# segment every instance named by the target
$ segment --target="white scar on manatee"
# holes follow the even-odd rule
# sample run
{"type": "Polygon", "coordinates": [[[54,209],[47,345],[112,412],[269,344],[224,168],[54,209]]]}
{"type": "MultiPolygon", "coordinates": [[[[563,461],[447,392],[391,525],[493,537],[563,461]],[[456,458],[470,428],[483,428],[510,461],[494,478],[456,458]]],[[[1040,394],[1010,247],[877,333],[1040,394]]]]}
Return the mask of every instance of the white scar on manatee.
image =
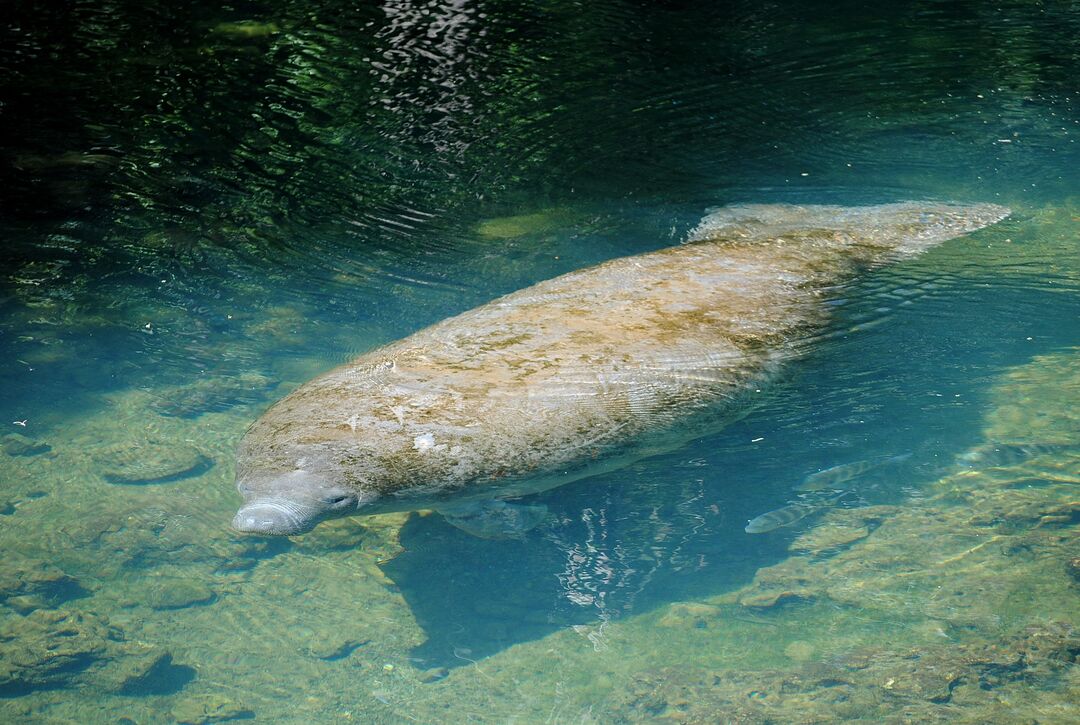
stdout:
{"type": "Polygon", "coordinates": [[[707,215],[683,245],[614,260],[539,283],[443,321],[359,357],[308,382],[270,408],[246,433],[237,452],[237,487],[245,501],[232,523],[240,531],[267,534],[300,534],[325,519],[362,513],[435,509],[460,528],[482,536],[516,536],[543,519],[543,507],[506,502],[678,447],[745,414],[781,364],[801,355],[827,320],[829,296],[859,271],[915,255],[942,242],[1000,221],[1010,212],[1001,206],[909,202],[866,207],[749,205],[721,208],[707,215]]]}

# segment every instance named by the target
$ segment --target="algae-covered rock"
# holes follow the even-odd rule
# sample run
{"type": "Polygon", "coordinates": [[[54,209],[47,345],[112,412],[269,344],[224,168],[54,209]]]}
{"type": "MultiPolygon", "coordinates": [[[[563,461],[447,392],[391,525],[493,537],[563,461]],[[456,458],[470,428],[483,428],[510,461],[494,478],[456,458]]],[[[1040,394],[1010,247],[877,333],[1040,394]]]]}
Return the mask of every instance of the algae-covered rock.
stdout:
{"type": "Polygon", "coordinates": [[[820,554],[824,552],[838,550],[868,536],[871,530],[865,525],[857,526],[830,522],[810,529],[799,535],[789,548],[793,551],[803,551],[813,554],[820,554]]]}
{"type": "Polygon", "coordinates": [[[815,647],[810,643],[803,640],[797,640],[788,644],[784,649],[784,655],[790,659],[801,662],[812,659],[815,653],[815,647]]]}
{"type": "Polygon", "coordinates": [[[193,667],[175,664],[171,654],[167,652],[158,652],[153,655],[132,660],[126,668],[125,675],[116,691],[121,695],[135,696],[158,695],[171,695],[180,691],[197,676],[193,667]]]}
{"type": "Polygon", "coordinates": [[[709,604],[694,602],[678,602],[669,605],[667,612],[658,620],[657,625],[668,628],[695,629],[703,629],[708,627],[710,623],[720,615],[720,608],[709,604]]]}
{"type": "Polygon", "coordinates": [[[51,446],[45,442],[31,438],[19,433],[10,433],[3,436],[0,440],[0,446],[7,455],[18,457],[39,455],[47,452],[51,450],[51,446]]]}
{"type": "Polygon", "coordinates": [[[1065,567],[1070,577],[1080,585],[1080,556],[1071,558],[1065,567]]]}
{"type": "Polygon", "coordinates": [[[1075,555],[1075,527],[1080,521],[1080,502],[1075,495],[1075,485],[1080,480],[1080,351],[1044,356],[1003,375],[987,396],[995,405],[986,417],[985,441],[975,446],[922,495],[897,506],[829,511],[822,524],[801,535],[791,548],[810,555],[794,556],[758,571],[753,582],[736,595],[743,606],[763,608],[795,598],[876,610],[878,616],[889,618],[929,617],[949,625],[999,630],[1004,612],[1019,619],[1021,612],[1045,611],[1048,601],[1059,601],[1054,609],[1068,608],[1070,579],[1067,562],[1075,555]]]}
{"type": "Polygon", "coordinates": [[[530,213],[490,218],[477,223],[476,233],[483,238],[495,240],[507,240],[529,235],[550,233],[567,228],[579,220],[578,216],[568,210],[559,208],[552,208],[530,213]]]}
{"type": "Polygon", "coordinates": [[[1015,722],[1037,702],[1041,712],[1066,711],[1075,693],[1063,676],[1076,666],[1080,640],[1073,629],[1061,622],[1030,626],[1016,636],[999,643],[975,642],[968,644],[948,642],[917,648],[894,648],[885,643],[815,661],[806,642],[789,644],[792,666],[782,669],[717,671],[691,667],[665,667],[637,672],[626,688],[616,691],[609,706],[611,722],[670,720],[689,723],[714,723],[721,712],[723,722],[742,723],[780,722],[827,723],[849,720],[872,722],[1015,722]]]}
{"type": "Polygon", "coordinates": [[[155,391],[154,409],[162,415],[186,418],[195,418],[205,413],[224,410],[240,404],[249,404],[264,399],[267,393],[276,386],[276,382],[265,376],[254,372],[246,372],[236,376],[222,375],[200,378],[190,385],[170,387],[155,391]]]}
{"type": "Polygon", "coordinates": [[[105,619],[91,614],[73,611],[37,609],[25,617],[11,617],[0,628],[0,693],[11,695],[24,694],[34,690],[65,685],[105,655],[108,641],[117,638],[105,619]]]}
{"type": "Polygon", "coordinates": [[[216,24],[211,30],[214,34],[232,38],[245,39],[263,38],[273,36],[281,32],[280,26],[274,22],[266,22],[251,20],[243,20],[239,21],[227,21],[216,24]]]}
{"type": "Polygon", "coordinates": [[[7,556],[0,571],[0,600],[21,614],[27,614],[36,609],[45,608],[54,608],[65,602],[85,596],[89,593],[72,577],[53,564],[39,560],[19,558],[7,556]]]}
{"type": "Polygon", "coordinates": [[[337,638],[328,640],[314,641],[310,644],[307,653],[314,658],[326,661],[335,661],[348,658],[352,653],[371,641],[367,639],[360,640],[347,638],[337,638]]]}
{"type": "Polygon", "coordinates": [[[988,442],[1015,442],[1042,445],[1063,445],[1080,447],[1080,371],[1080,347],[1069,350],[1036,357],[1030,363],[1010,370],[994,386],[988,395],[993,407],[986,417],[984,435],[988,442]]]}
{"type": "Polygon", "coordinates": [[[168,610],[181,609],[194,606],[202,606],[212,604],[216,598],[215,592],[207,585],[199,581],[178,577],[162,577],[156,579],[150,584],[147,596],[147,604],[156,610],[168,610]]]}
{"type": "Polygon", "coordinates": [[[191,443],[154,436],[145,436],[129,441],[108,445],[93,451],[92,456],[102,471],[103,478],[110,483],[125,485],[149,485],[173,482],[203,474],[213,466],[213,460],[191,443]]]}
{"type": "Polygon", "coordinates": [[[449,674],[449,669],[446,667],[441,666],[430,668],[421,672],[418,678],[421,683],[428,684],[436,682],[446,678],[449,674]]]}
{"type": "Polygon", "coordinates": [[[224,693],[209,693],[184,697],[171,710],[171,716],[180,725],[205,725],[212,723],[251,719],[255,718],[255,713],[240,701],[231,696],[224,693]]]}

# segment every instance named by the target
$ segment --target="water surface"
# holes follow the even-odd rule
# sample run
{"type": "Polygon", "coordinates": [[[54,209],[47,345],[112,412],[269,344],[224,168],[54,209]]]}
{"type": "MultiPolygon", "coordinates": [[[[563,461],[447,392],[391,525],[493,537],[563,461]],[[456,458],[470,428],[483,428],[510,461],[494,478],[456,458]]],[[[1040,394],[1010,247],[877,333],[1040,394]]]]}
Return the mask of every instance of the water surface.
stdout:
{"type": "Polygon", "coordinates": [[[1080,384],[1080,143],[1080,15],[1071,4],[906,2],[870,9],[861,4],[553,2],[262,2],[159,7],[117,0],[87,0],[50,7],[16,2],[2,24],[0,114],[0,425],[7,426],[0,468],[0,711],[8,721],[202,722],[244,717],[269,722],[565,722],[883,719],[1017,720],[1037,708],[1062,722],[1076,698],[1076,546],[1080,384]],[[432,514],[341,520],[294,539],[260,540],[231,533],[233,448],[246,427],[273,401],[317,373],[440,319],[564,271],[678,243],[710,207],[741,202],[865,204],[911,199],[1000,202],[1016,210],[1007,222],[831,291],[832,324],[744,420],[683,449],[538,495],[553,515],[521,541],[475,540],[432,514]],[[909,460],[867,474],[835,508],[764,535],[745,534],[746,520],[792,501],[804,476],[837,464],[909,453],[909,460]],[[994,444],[1029,452],[962,466],[956,456],[994,444]],[[928,671],[960,672],[942,685],[928,671]]]}

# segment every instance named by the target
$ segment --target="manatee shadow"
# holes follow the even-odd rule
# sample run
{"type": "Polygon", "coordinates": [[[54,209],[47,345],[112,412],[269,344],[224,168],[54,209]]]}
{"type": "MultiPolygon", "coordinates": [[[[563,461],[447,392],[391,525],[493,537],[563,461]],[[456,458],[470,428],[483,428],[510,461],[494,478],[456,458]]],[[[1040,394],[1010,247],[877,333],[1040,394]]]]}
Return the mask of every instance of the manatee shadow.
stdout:
{"type": "Polygon", "coordinates": [[[399,539],[405,551],[381,567],[398,586],[428,639],[411,653],[418,668],[461,666],[488,656],[518,642],[537,639],[573,623],[588,621],[587,612],[572,619],[551,604],[558,599],[559,585],[553,574],[555,563],[550,546],[534,530],[521,540],[488,540],[475,538],[453,527],[437,516],[412,516],[400,531],[399,539]]]}
{"type": "MultiPolygon", "coordinates": [[[[1004,368],[1025,362],[1033,352],[1005,334],[939,335],[940,320],[927,315],[873,334],[824,336],[798,365],[791,365],[746,418],[681,450],[647,459],[616,472],[579,481],[522,502],[546,504],[553,515],[521,541],[483,541],[453,528],[438,516],[411,517],[399,535],[406,552],[383,567],[399,587],[429,639],[414,651],[418,667],[466,665],[504,649],[576,625],[587,625],[582,636],[595,635],[598,624],[671,604],[731,592],[750,582],[757,571],[790,556],[789,544],[817,520],[810,518],[760,536],[745,534],[746,520],[789,503],[806,475],[844,463],[910,453],[910,462],[884,470],[855,493],[853,506],[876,502],[902,505],[909,492],[949,471],[956,454],[979,442],[985,406],[980,393],[1004,368]]],[[[839,314],[833,330],[847,330],[860,314],[876,311],[878,288],[850,290],[857,303],[839,314]]],[[[995,307],[988,298],[968,299],[962,319],[979,319],[978,306],[995,307]]]]}
{"type": "Polygon", "coordinates": [[[586,624],[579,632],[587,638],[603,623],[678,601],[716,594],[749,582],[757,568],[774,562],[785,554],[785,541],[765,538],[748,550],[741,524],[736,527],[727,502],[717,503],[704,480],[680,469],[657,486],[655,474],[673,463],[661,456],[612,475],[594,477],[528,500],[548,505],[550,517],[520,540],[483,540],[457,530],[439,516],[411,516],[398,535],[405,552],[381,566],[398,587],[428,639],[411,653],[418,668],[466,666],[518,643],[539,639],[558,630],[586,624]]]}

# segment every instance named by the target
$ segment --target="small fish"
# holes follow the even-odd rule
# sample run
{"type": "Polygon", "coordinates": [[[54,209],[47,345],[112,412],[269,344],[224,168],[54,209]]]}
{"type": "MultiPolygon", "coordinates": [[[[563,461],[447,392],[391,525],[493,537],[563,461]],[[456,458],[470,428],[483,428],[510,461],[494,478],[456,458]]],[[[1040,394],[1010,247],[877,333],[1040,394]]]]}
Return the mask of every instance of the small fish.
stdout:
{"type": "Polygon", "coordinates": [[[750,520],[744,530],[751,534],[765,533],[783,527],[790,525],[808,516],[831,506],[838,502],[849,491],[839,491],[812,501],[804,501],[794,502],[780,508],[764,513],[750,520]]]}
{"type": "Polygon", "coordinates": [[[898,455],[883,456],[842,464],[818,471],[807,476],[803,480],[795,489],[801,491],[810,491],[835,488],[867,472],[882,466],[901,462],[911,457],[911,452],[898,455]]]}
{"type": "Polygon", "coordinates": [[[957,462],[962,465],[988,467],[999,467],[1019,464],[1032,458],[1043,455],[1057,455],[1063,452],[1080,447],[1075,444],[986,444],[971,449],[961,454],[956,457],[957,462]]]}
{"type": "Polygon", "coordinates": [[[28,418],[23,420],[18,420],[11,422],[15,425],[23,427],[26,427],[28,422],[28,418]]]}

